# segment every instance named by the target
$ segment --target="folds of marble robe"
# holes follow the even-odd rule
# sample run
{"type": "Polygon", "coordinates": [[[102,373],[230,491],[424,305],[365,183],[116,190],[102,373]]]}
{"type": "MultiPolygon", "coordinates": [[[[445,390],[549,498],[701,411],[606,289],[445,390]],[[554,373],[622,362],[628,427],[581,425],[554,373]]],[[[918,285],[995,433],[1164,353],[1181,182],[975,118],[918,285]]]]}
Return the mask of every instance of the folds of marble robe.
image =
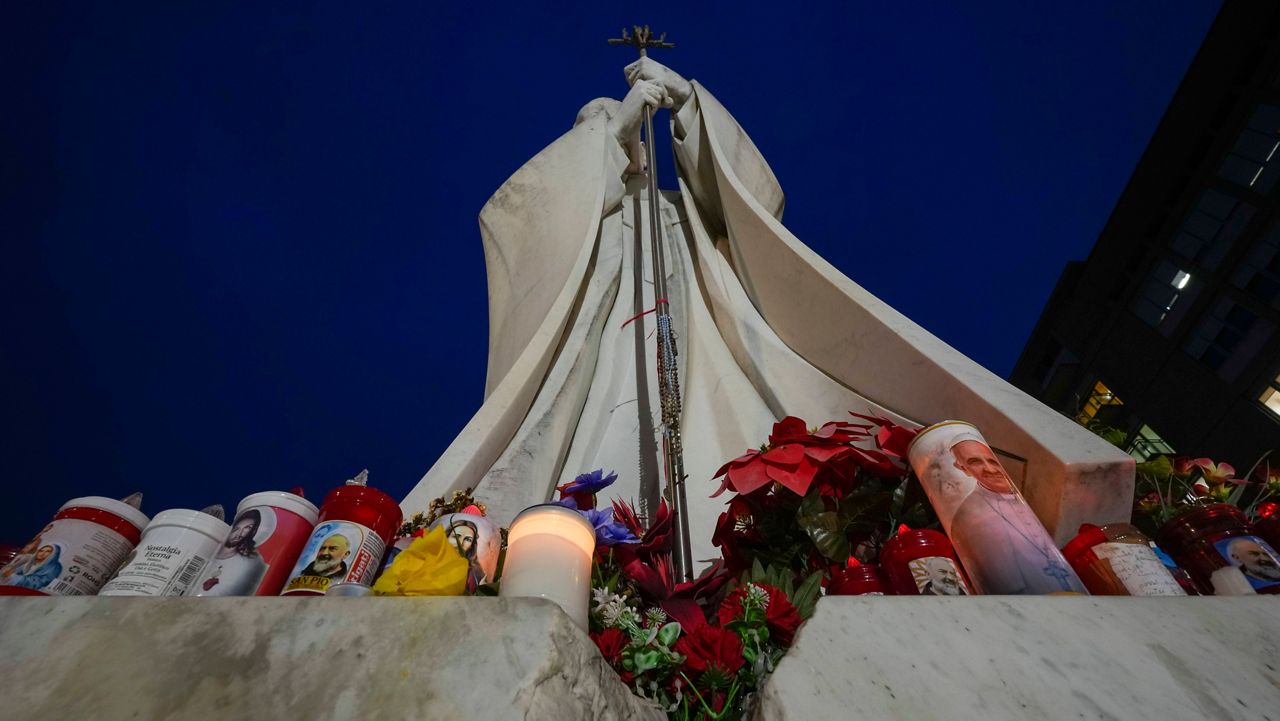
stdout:
{"type": "MultiPolygon", "coordinates": [[[[694,558],[718,556],[709,541],[724,500],[707,498],[717,487],[709,478],[723,462],[764,441],[775,419],[794,414],[816,424],[857,411],[922,424],[953,418],[974,422],[998,450],[1031,506],[1061,544],[1083,523],[1127,520],[1132,502],[1134,460],[971,361],[854,283],[793,236],[780,222],[784,197],[776,178],[746,133],[706,89],[695,82],[693,96],[671,118],[680,192],[661,194],[661,241],[666,249],[669,295],[680,341],[685,456],[694,558]]],[[[401,504],[407,513],[425,509],[431,498],[471,486],[504,526],[520,509],[552,498],[554,486],[597,466],[620,472],[611,495],[633,500],[640,494],[639,435],[658,424],[642,422],[636,376],[638,363],[645,362],[653,414],[657,413],[652,315],[629,321],[637,309],[654,307],[644,184],[622,176],[628,160],[598,115],[576,126],[525,164],[501,186],[479,214],[489,281],[490,338],[485,399],[479,410],[401,504]]]]}

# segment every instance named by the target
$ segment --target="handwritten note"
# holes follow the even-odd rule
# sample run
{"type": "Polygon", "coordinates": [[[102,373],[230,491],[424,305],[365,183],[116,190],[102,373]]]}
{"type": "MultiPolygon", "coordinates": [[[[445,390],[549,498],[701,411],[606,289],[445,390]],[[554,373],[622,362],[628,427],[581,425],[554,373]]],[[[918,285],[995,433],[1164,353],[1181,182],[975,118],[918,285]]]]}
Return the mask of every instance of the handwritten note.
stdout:
{"type": "Polygon", "coordinates": [[[1186,593],[1168,571],[1149,546],[1144,544],[1109,542],[1096,545],[1093,550],[1098,557],[1109,562],[1113,572],[1132,596],[1182,596],[1186,593]]]}

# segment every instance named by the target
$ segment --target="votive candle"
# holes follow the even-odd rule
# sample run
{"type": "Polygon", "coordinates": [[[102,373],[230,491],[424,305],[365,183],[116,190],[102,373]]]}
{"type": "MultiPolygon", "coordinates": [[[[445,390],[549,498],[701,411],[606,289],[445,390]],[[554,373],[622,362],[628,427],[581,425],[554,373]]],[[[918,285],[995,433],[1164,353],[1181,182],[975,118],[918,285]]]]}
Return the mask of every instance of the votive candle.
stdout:
{"type": "Polygon", "coordinates": [[[580,628],[587,631],[591,577],[591,561],[595,547],[595,531],[591,523],[578,512],[557,504],[540,504],[526,509],[515,517],[508,533],[508,544],[500,586],[500,596],[545,598],[559,605],[580,628]]]}

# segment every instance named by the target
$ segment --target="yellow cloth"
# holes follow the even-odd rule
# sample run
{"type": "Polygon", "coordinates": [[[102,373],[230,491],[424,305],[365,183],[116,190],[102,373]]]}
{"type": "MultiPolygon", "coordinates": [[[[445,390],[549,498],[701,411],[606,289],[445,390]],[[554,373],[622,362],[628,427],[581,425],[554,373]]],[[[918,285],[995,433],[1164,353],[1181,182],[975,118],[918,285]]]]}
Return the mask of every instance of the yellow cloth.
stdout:
{"type": "Polygon", "coordinates": [[[396,556],[389,568],[378,578],[373,587],[375,594],[397,596],[440,596],[463,595],[470,565],[448,538],[443,527],[438,527],[414,540],[409,547],[396,556]]]}

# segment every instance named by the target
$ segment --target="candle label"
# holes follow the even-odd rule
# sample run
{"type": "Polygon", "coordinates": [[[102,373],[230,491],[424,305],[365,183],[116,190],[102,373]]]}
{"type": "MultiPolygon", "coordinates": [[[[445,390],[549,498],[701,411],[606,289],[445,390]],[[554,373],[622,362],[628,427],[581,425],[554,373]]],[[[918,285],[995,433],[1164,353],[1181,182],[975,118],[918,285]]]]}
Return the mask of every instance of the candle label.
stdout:
{"type": "Polygon", "coordinates": [[[1235,536],[1215,542],[1214,546],[1220,555],[1231,565],[1239,569],[1254,589],[1264,588],[1280,584],[1280,557],[1267,542],[1257,536],[1235,536]]]}
{"type": "Polygon", "coordinates": [[[49,524],[8,564],[0,572],[0,585],[17,586],[59,596],[95,595],[126,558],[133,544],[120,534],[94,522],[78,519],[62,518],[49,524]]]}
{"type": "Polygon", "coordinates": [[[949,420],[921,431],[908,450],[909,461],[971,582],[979,593],[1002,595],[1045,594],[1059,592],[1085,592],[1085,588],[1010,477],[992,449],[973,425],[949,420]]]}
{"type": "Polygon", "coordinates": [[[920,595],[956,596],[972,594],[954,561],[950,557],[940,556],[930,556],[910,560],[907,564],[920,595]]]}
{"type": "Polygon", "coordinates": [[[1172,576],[1151,548],[1145,544],[1106,542],[1094,546],[1092,550],[1097,557],[1108,562],[1112,571],[1131,596],[1186,596],[1185,592],[1172,576]]]}
{"type": "Polygon", "coordinates": [[[282,593],[323,595],[332,584],[346,582],[372,584],[385,548],[383,540],[369,528],[349,521],[325,521],[316,527],[303,550],[282,593]]]}
{"type": "Polygon", "coordinates": [[[309,520],[287,509],[262,505],[246,508],[237,515],[227,537],[215,552],[191,591],[192,595],[207,596],[278,595],[292,573],[300,552],[311,534],[314,526],[309,520]]]}
{"type": "Polygon", "coordinates": [[[99,591],[99,595],[180,596],[187,591],[207,562],[208,553],[201,555],[198,549],[160,541],[153,542],[144,537],[142,545],[134,549],[114,577],[99,591]]]}

